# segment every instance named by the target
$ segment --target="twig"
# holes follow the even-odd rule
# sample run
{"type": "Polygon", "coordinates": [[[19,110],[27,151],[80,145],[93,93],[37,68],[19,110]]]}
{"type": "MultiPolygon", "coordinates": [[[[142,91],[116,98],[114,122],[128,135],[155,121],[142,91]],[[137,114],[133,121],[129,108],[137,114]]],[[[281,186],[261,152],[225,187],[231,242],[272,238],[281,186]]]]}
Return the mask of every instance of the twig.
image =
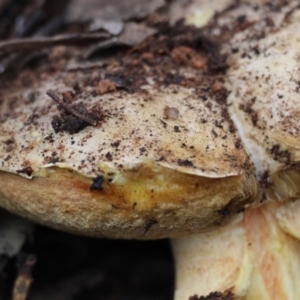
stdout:
{"type": "Polygon", "coordinates": [[[49,96],[57,103],[62,107],[63,107],[65,111],[66,111],[75,117],[82,120],[87,123],[94,126],[98,123],[97,122],[88,117],[85,116],[76,111],[69,105],[58,97],[58,96],[54,91],[48,90],[47,93],[48,97],[49,96]]]}
{"type": "Polygon", "coordinates": [[[28,295],[31,284],[33,280],[32,277],[32,270],[36,262],[36,256],[32,254],[28,254],[25,258],[25,261],[20,264],[19,269],[18,276],[14,284],[12,295],[12,299],[15,300],[26,300],[28,295]]]}
{"type": "Polygon", "coordinates": [[[93,42],[110,38],[111,36],[106,33],[82,33],[80,34],[69,34],[59,35],[51,37],[44,37],[24,38],[5,40],[0,42],[0,51],[6,52],[15,51],[19,51],[44,48],[51,46],[63,44],[77,44],[81,42],[93,42]]]}

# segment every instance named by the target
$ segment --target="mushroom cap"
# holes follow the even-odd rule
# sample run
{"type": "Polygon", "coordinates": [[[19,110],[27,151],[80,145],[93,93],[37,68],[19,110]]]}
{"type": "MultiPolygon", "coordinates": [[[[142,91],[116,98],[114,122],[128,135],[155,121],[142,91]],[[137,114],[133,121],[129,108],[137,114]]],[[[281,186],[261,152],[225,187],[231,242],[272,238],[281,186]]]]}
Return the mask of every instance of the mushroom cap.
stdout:
{"type": "Polygon", "coordinates": [[[300,17],[297,1],[290,1],[280,7],[280,12],[260,6],[259,9],[248,9],[244,19],[250,24],[254,24],[232,38],[230,42],[222,49],[226,54],[232,45],[239,45],[239,51],[231,55],[228,61],[229,67],[226,78],[226,87],[232,91],[229,95],[227,101],[231,104],[228,111],[240,134],[243,142],[255,166],[257,179],[261,181],[265,188],[272,184],[268,191],[271,198],[275,197],[284,200],[299,198],[300,193],[299,184],[300,176],[299,172],[300,150],[300,131],[299,122],[300,111],[298,103],[299,91],[299,82],[298,78],[300,41],[298,36],[300,17]]]}
{"type": "Polygon", "coordinates": [[[122,51],[103,62],[102,66],[92,69],[85,65],[71,64],[82,55],[79,48],[56,47],[50,50],[48,68],[32,72],[24,70],[15,80],[2,81],[0,111],[0,206],[40,223],[71,232],[95,236],[147,239],[177,236],[204,231],[224,223],[255,198],[257,189],[248,155],[244,151],[239,135],[227,113],[226,100],[227,93],[221,76],[225,65],[224,57],[218,52],[218,45],[204,36],[199,38],[199,30],[178,23],[149,38],[130,52],[122,51]],[[73,117],[47,95],[47,90],[53,90],[66,105],[96,121],[94,126],[87,124],[77,117],[73,117]],[[200,39],[203,46],[195,43],[200,39]]]}

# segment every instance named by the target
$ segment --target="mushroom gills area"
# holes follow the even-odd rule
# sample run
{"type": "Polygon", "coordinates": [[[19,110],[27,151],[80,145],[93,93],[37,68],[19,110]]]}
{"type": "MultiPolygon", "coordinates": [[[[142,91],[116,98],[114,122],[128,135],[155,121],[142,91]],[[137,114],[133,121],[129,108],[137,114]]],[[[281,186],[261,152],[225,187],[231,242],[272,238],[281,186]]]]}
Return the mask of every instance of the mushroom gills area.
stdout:
{"type": "Polygon", "coordinates": [[[0,172],[0,201],[6,209],[17,214],[24,215],[42,224],[70,232],[93,236],[103,236],[127,239],[147,239],[162,238],[171,236],[176,237],[191,233],[206,231],[217,224],[223,224],[243,208],[244,203],[251,200],[251,196],[257,194],[255,181],[252,176],[241,175],[222,178],[208,178],[177,172],[164,167],[151,164],[145,164],[133,169],[115,175],[111,182],[106,176],[100,186],[95,179],[84,176],[72,170],[54,167],[43,168],[31,179],[29,184],[27,179],[15,174],[0,172]],[[230,213],[221,213],[224,209],[230,213]]]}
{"type": "MultiPolygon", "coordinates": [[[[231,224],[212,232],[173,240],[173,248],[177,273],[175,297],[176,300],[183,300],[195,295],[208,295],[214,292],[232,292],[232,299],[249,300],[259,299],[270,300],[300,299],[300,287],[298,281],[300,274],[300,241],[288,233],[295,232],[299,239],[299,224],[294,223],[295,215],[295,205],[274,202],[269,202],[258,208],[248,209],[244,212],[242,217],[231,224]]],[[[296,212],[300,209],[297,202],[296,212]]],[[[196,296],[192,299],[201,299],[196,296]]]]}

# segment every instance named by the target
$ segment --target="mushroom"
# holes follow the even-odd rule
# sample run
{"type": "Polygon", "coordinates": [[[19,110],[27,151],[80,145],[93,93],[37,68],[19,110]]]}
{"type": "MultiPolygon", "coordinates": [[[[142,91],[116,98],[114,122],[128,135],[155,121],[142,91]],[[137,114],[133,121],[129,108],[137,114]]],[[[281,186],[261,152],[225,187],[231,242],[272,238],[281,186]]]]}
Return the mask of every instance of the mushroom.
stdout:
{"type": "MultiPolygon", "coordinates": [[[[193,299],[210,294],[228,299],[298,299],[300,292],[297,287],[299,264],[298,222],[294,212],[298,210],[298,137],[299,113],[297,109],[297,62],[299,11],[295,0],[288,3],[278,3],[276,10],[272,5],[241,3],[230,6],[201,29],[179,23],[164,29],[137,46],[130,53],[112,56],[104,65],[95,69],[72,69],[66,58],[78,59],[81,54],[78,48],[54,48],[49,56],[50,64],[62,59],[62,63],[47,72],[41,69],[27,76],[25,71],[12,81],[4,78],[0,106],[0,206],[12,212],[44,225],[73,233],[98,237],[133,239],[172,238],[176,268],[175,300],[193,299]]],[[[188,19],[189,24],[202,25],[209,20],[198,22],[197,15],[188,19]]]]}

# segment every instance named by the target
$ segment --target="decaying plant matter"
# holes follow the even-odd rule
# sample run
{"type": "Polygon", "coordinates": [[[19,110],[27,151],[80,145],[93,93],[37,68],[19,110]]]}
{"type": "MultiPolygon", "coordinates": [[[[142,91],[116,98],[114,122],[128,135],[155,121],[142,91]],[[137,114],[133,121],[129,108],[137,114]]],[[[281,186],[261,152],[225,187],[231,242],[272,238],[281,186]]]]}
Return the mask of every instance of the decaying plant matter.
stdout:
{"type": "Polygon", "coordinates": [[[128,239],[149,239],[172,238],[176,270],[175,299],[297,299],[300,295],[297,280],[299,276],[299,228],[297,218],[299,186],[299,112],[297,101],[299,91],[298,62],[300,11],[297,1],[195,1],[187,3],[172,1],[168,4],[158,1],[145,7],[150,12],[137,15],[134,25],[131,17],[115,19],[120,10],[113,10],[108,21],[99,11],[87,9],[87,14],[82,21],[73,6],[67,7],[66,20],[79,22],[67,28],[71,33],[50,37],[4,41],[0,44],[3,66],[0,108],[0,205],[9,211],[44,225],[73,233],[91,236],[128,239]],[[25,62],[21,68],[15,64],[34,50],[44,58],[31,70],[25,62]]]}

